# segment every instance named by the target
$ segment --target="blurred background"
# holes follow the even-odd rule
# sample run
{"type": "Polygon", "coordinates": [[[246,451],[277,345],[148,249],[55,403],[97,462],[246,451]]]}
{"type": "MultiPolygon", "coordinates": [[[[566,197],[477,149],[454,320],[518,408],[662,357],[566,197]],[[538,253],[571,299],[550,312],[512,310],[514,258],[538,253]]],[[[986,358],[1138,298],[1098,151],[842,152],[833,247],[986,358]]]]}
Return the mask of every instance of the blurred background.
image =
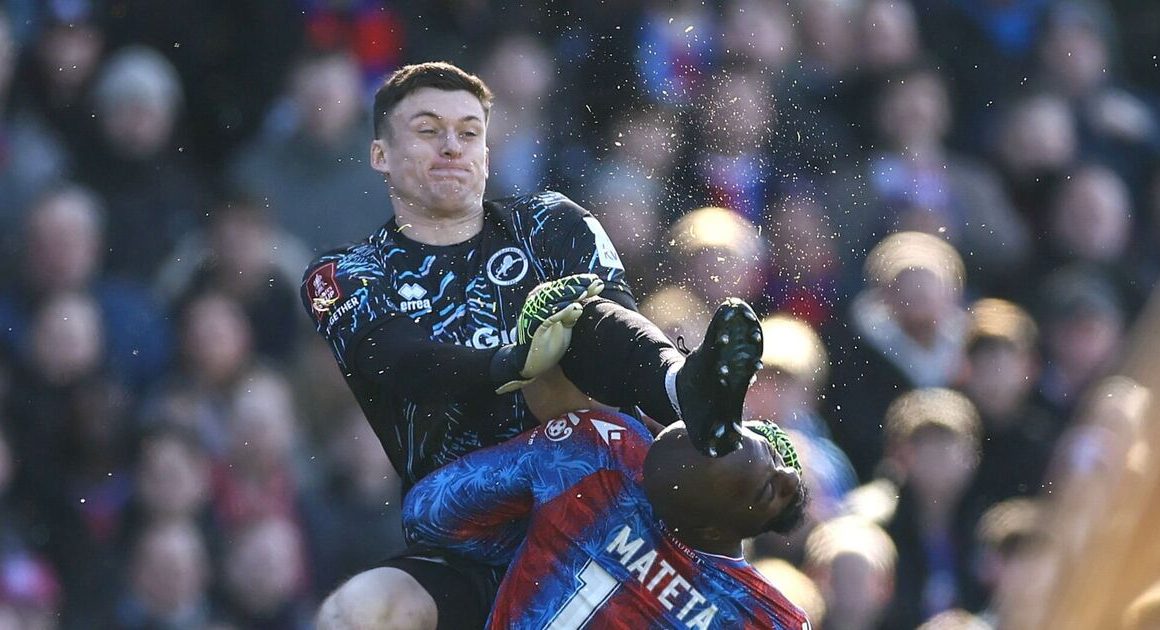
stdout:
{"type": "Polygon", "coordinates": [[[314,254],[367,234],[391,217],[385,186],[368,165],[371,96],[384,75],[404,63],[446,59],[481,75],[497,94],[489,131],[492,197],[554,188],[597,214],[619,249],[643,312],[692,347],[722,297],[742,295],[765,317],[766,355],[746,413],[773,419],[793,432],[814,498],[807,525],[793,537],[754,540],[750,557],[823,628],[1155,628],[1160,610],[1156,422],[1149,414],[1160,330],[1147,306],[1160,270],[1160,6],[1150,0],[428,0],[0,0],[0,451],[0,628],[308,628],[316,604],[344,578],[401,548],[398,479],[297,300],[300,275],[314,254]]]}

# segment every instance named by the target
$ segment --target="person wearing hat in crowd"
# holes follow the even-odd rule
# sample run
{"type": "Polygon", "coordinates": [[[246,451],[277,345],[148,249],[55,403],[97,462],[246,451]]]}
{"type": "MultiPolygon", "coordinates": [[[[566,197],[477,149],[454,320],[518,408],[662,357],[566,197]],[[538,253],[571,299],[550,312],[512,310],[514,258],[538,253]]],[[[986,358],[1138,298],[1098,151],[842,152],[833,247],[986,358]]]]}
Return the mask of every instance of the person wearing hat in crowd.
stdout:
{"type": "Polygon", "coordinates": [[[888,236],[871,250],[863,267],[867,287],[853,298],[847,317],[826,332],[826,346],[833,352],[830,385],[825,393],[828,404],[826,411],[835,442],[849,457],[862,483],[873,479],[883,453],[883,427],[886,408],[898,396],[916,388],[953,386],[960,374],[968,317],[962,302],[964,269],[961,257],[951,245],[939,237],[919,232],[900,232],[888,236]]]}
{"type": "Polygon", "coordinates": [[[813,529],[806,541],[803,569],[816,583],[824,599],[826,615],[825,622],[817,627],[824,629],[859,630],[875,630],[886,627],[883,622],[894,591],[894,576],[897,559],[897,551],[891,539],[879,525],[858,515],[847,515],[830,519],[813,529]]]}

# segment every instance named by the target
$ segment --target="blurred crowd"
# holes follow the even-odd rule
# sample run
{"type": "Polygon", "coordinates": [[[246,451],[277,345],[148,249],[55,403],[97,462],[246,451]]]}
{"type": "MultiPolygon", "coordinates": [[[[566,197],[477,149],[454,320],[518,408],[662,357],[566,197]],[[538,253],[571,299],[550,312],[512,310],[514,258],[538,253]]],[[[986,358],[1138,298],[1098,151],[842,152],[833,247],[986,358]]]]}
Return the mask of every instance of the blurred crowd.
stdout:
{"type": "Polygon", "coordinates": [[[480,75],[498,95],[489,126],[490,198],[554,188],[596,213],[619,249],[643,313],[694,348],[714,306],[727,296],[744,296],[765,317],[766,355],[746,413],[774,419],[793,432],[814,499],[807,524],[796,536],[754,540],[751,558],[824,629],[984,628],[996,623],[1010,586],[1047,579],[1031,560],[1051,534],[1042,525],[1054,488],[1111,465],[1123,452],[1122,410],[1139,401],[1138,385],[1112,375],[1160,270],[1160,5],[1148,0],[569,0],[170,0],[7,0],[0,3],[0,261],[8,271],[0,280],[0,628],[306,628],[316,603],[344,578],[401,548],[398,479],[298,302],[300,275],[314,254],[364,236],[391,216],[384,183],[368,165],[370,95],[386,73],[406,62],[446,59],[480,75]]]}

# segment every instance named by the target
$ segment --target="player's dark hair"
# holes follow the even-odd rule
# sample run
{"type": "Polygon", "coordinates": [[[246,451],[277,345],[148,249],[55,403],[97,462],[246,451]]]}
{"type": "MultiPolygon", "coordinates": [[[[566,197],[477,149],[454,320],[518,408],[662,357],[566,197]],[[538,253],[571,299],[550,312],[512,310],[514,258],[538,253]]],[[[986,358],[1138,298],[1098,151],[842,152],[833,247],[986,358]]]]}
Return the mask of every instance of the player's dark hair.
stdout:
{"type": "Polygon", "coordinates": [[[493,101],[493,93],[480,78],[446,62],[426,62],[402,67],[391,74],[377,91],[374,100],[374,138],[382,138],[389,133],[388,117],[400,101],[414,91],[427,87],[448,91],[467,91],[480,100],[486,121],[493,101]]]}

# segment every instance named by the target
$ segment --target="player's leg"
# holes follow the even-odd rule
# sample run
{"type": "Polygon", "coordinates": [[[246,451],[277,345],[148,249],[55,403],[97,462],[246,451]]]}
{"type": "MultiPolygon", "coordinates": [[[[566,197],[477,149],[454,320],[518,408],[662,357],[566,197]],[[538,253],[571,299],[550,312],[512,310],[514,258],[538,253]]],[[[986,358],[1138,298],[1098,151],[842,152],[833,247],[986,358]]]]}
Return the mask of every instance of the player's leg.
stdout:
{"type": "Polygon", "coordinates": [[[322,630],[378,629],[407,630],[467,630],[483,628],[491,609],[502,574],[501,569],[472,562],[435,550],[411,550],[385,561],[382,566],[357,574],[325,599],[317,617],[317,627],[322,630]]]}
{"type": "Polygon", "coordinates": [[[399,569],[388,567],[378,567],[354,576],[327,597],[318,613],[316,627],[320,630],[358,630],[376,628],[395,630],[433,630],[437,628],[438,612],[435,600],[411,575],[399,569]]]}
{"type": "Polygon", "coordinates": [[[740,438],[740,421],[745,393],[759,365],[763,347],[759,320],[751,308],[741,300],[731,299],[719,306],[706,332],[705,341],[687,357],[647,318],[610,300],[597,298],[585,301],[583,313],[573,329],[571,345],[561,364],[564,374],[584,392],[602,402],[623,407],[639,405],[644,412],[664,425],[683,419],[698,447],[704,452],[722,455],[734,449],[740,438]]]}

